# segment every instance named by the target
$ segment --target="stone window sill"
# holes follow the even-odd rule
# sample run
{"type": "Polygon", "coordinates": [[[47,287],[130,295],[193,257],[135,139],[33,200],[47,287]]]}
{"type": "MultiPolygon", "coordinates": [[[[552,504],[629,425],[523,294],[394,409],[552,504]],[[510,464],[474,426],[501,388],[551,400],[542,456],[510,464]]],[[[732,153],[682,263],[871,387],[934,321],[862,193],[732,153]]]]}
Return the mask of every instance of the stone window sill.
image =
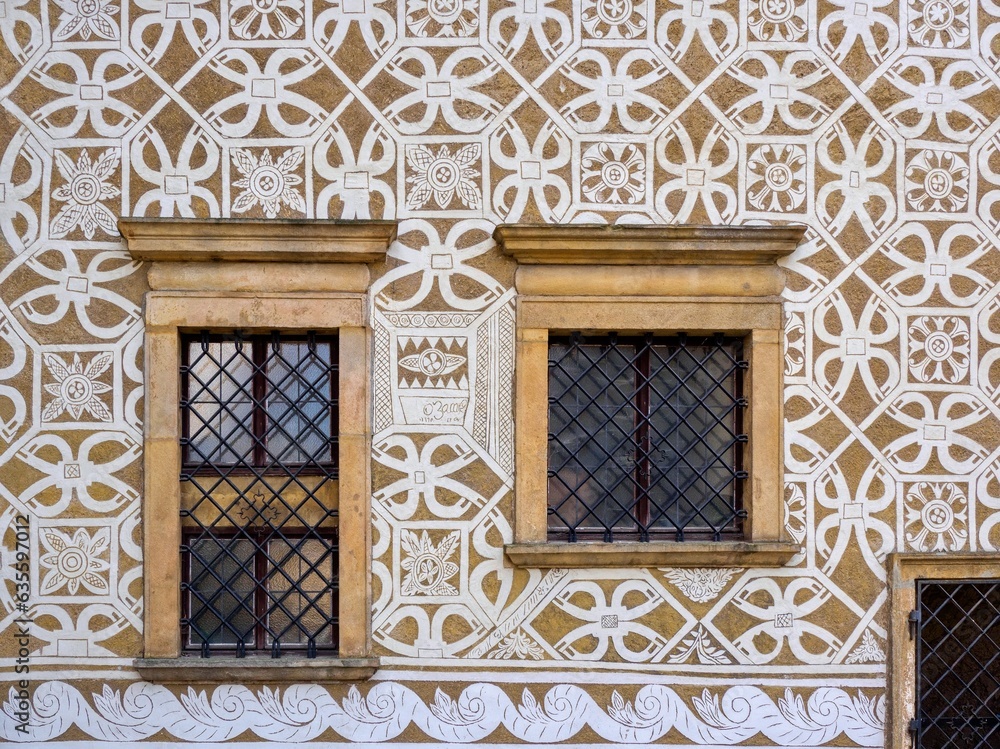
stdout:
{"type": "Polygon", "coordinates": [[[515,567],[555,568],[651,567],[781,567],[802,550],[797,544],[783,542],[631,542],[602,543],[596,542],[583,542],[519,543],[505,545],[506,555],[515,567]]]}
{"type": "Polygon", "coordinates": [[[379,658],[351,658],[319,657],[310,659],[285,657],[274,659],[266,656],[241,658],[229,657],[200,658],[195,656],[175,658],[145,658],[134,661],[136,669],[145,681],[162,684],[178,683],[189,684],[255,683],[270,684],[317,683],[368,680],[380,666],[379,658]]]}

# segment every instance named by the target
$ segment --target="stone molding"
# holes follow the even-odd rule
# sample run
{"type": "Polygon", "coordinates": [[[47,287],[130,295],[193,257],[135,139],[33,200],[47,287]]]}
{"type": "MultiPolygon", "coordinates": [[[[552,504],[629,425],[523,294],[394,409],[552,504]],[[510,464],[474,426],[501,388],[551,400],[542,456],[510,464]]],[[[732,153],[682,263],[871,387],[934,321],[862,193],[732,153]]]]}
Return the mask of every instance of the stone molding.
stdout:
{"type": "Polygon", "coordinates": [[[368,221],[285,219],[264,220],[242,219],[214,219],[120,218],[117,226],[128,244],[129,253],[136,259],[151,261],[195,262],[228,261],[342,263],[368,263],[384,259],[388,246],[396,237],[397,222],[393,221],[368,221]]]}
{"type": "Polygon", "coordinates": [[[158,574],[145,577],[144,658],[136,662],[145,677],[188,682],[194,673],[201,682],[253,681],[267,675],[267,681],[333,680],[367,678],[378,663],[371,658],[371,533],[370,515],[371,393],[371,340],[367,311],[368,259],[383,259],[395,231],[395,222],[276,222],[121,219],[120,226],[133,258],[151,261],[149,272],[153,288],[145,298],[145,377],[143,551],[146,566],[158,574]],[[339,532],[339,658],[322,658],[304,666],[294,657],[275,660],[273,666],[261,666],[263,659],[183,658],[180,634],[181,522],[179,386],[180,332],[194,329],[261,331],[276,329],[336,331],[340,353],[337,505],[339,532]],[[331,268],[318,291],[305,292],[305,274],[287,272],[298,262],[307,275],[319,265],[331,268]]]}
{"type": "Polygon", "coordinates": [[[768,265],[793,252],[801,241],[806,229],[805,225],[771,226],[618,225],[581,224],[564,226],[548,225],[500,225],[492,234],[501,251],[523,265],[746,265],[768,265]]]}
{"type": "Polygon", "coordinates": [[[516,447],[514,543],[505,547],[508,559],[517,566],[541,567],[612,566],[782,566],[800,549],[785,538],[783,515],[783,399],[782,300],[785,273],[776,262],[791,253],[804,235],[805,227],[577,226],[508,226],[499,226],[493,235],[504,253],[519,261],[514,283],[518,290],[515,383],[515,439],[516,447]],[[750,437],[743,460],[750,473],[744,492],[744,507],[749,512],[740,542],[612,544],[604,551],[598,545],[547,543],[548,334],[575,331],[591,332],[711,334],[717,332],[744,337],[749,368],[744,386],[751,403],[744,420],[750,437]]]}
{"type": "Polygon", "coordinates": [[[781,542],[670,542],[650,541],[645,543],[633,542],[600,543],[576,542],[508,544],[504,549],[508,557],[516,566],[526,567],[574,569],[600,567],[721,567],[782,566],[801,550],[797,544],[781,542]]]}
{"type": "Polygon", "coordinates": [[[335,658],[319,657],[312,659],[289,657],[274,659],[264,656],[242,658],[222,657],[202,658],[182,657],[170,659],[136,659],[135,668],[146,681],[161,684],[203,685],[233,683],[245,684],[288,685],[299,683],[318,683],[338,681],[361,681],[369,679],[379,667],[379,658],[335,658]]]}

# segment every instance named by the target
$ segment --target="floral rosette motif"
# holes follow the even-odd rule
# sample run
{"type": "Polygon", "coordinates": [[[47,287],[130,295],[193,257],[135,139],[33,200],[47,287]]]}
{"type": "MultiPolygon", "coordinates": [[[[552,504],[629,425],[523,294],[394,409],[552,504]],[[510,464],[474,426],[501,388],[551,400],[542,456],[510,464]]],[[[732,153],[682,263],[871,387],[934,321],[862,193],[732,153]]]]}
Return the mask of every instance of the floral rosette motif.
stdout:
{"type": "Polygon", "coordinates": [[[913,321],[909,328],[909,340],[910,344],[909,363],[910,372],[919,382],[935,382],[958,383],[965,379],[969,371],[970,359],[970,335],[968,323],[960,317],[936,317],[924,316],[913,321]]]}
{"type": "Polygon", "coordinates": [[[103,595],[109,592],[106,574],[110,568],[109,560],[103,558],[109,547],[110,532],[108,528],[100,528],[92,535],[82,528],[78,528],[72,537],[54,528],[46,528],[40,534],[42,544],[46,552],[39,560],[40,567],[46,571],[40,585],[40,594],[52,594],[65,587],[71,595],[76,595],[82,586],[92,594],[103,595]]]}
{"type": "Polygon", "coordinates": [[[751,32],[761,41],[784,41],[793,42],[802,40],[807,33],[806,14],[806,7],[804,3],[798,3],[793,0],[753,0],[748,5],[747,24],[751,32]]]}
{"type": "Polygon", "coordinates": [[[479,0],[408,0],[406,4],[406,27],[408,32],[415,37],[469,37],[476,34],[479,24],[479,0]]]}
{"type": "Polygon", "coordinates": [[[412,172],[405,180],[413,187],[407,197],[407,207],[412,210],[423,208],[432,198],[440,209],[448,208],[456,194],[463,207],[477,211],[482,203],[481,191],[474,181],[480,174],[472,165],[480,158],[481,147],[477,142],[462,147],[453,156],[447,145],[442,146],[436,153],[426,146],[418,145],[407,149],[407,160],[412,172]]]}
{"type": "Polygon", "coordinates": [[[283,153],[275,164],[269,149],[265,149],[259,159],[247,149],[234,149],[233,162],[242,177],[233,182],[233,187],[244,188],[232,203],[232,213],[245,213],[259,204],[268,218],[276,218],[283,205],[292,210],[305,213],[305,206],[302,196],[294,187],[302,183],[302,177],[294,173],[304,157],[304,148],[290,148],[283,153]]]}
{"type": "Polygon", "coordinates": [[[636,146],[629,144],[619,144],[599,143],[590,147],[585,151],[581,160],[582,172],[582,182],[581,187],[584,197],[590,202],[604,204],[634,204],[642,201],[645,194],[646,165],[644,155],[636,146]]]}
{"type": "Polygon", "coordinates": [[[938,152],[924,149],[907,166],[904,176],[904,183],[906,200],[911,209],[919,211],[940,211],[953,212],[963,210],[967,203],[969,195],[969,168],[960,155],[950,152],[938,152]]]}
{"type": "Polygon", "coordinates": [[[918,44],[925,47],[954,48],[963,45],[970,37],[970,5],[968,0],[910,0],[910,21],[907,28],[912,39],[918,44]]]}
{"type": "Polygon", "coordinates": [[[44,363],[56,382],[45,385],[45,390],[55,397],[42,412],[42,421],[52,421],[66,411],[74,420],[80,420],[85,412],[104,422],[111,422],[114,416],[99,396],[112,390],[110,386],[100,381],[100,377],[110,368],[113,362],[113,356],[109,353],[104,353],[94,357],[84,369],[79,354],[74,354],[72,363],[68,364],[55,354],[45,354],[44,363]]]}
{"type": "Polygon", "coordinates": [[[54,151],[54,159],[58,170],[66,183],[53,191],[52,196],[55,200],[66,203],[52,221],[50,232],[53,238],[62,238],[78,227],[87,239],[92,239],[98,228],[109,235],[118,236],[115,214],[101,201],[121,195],[120,190],[107,181],[117,168],[121,157],[118,149],[108,149],[93,163],[88,151],[84,148],[75,163],[63,151],[54,151]]]}
{"type": "Polygon", "coordinates": [[[459,573],[459,566],[449,560],[456,549],[460,538],[459,531],[454,531],[444,536],[436,545],[425,530],[419,534],[403,530],[400,536],[401,547],[405,555],[400,565],[404,573],[401,591],[402,595],[429,595],[458,596],[459,592],[448,580],[459,573]]]}
{"type": "Polygon", "coordinates": [[[917,551],[955,551],[963,549],[968,542],[967,515],[967,497],[956,484],[920,482],[909,488],[905,496],[904,524],[906,541],[917,551]]]}
{"type": "Polygon", "coordinates": [[[764,145],[757,149],[749,158],[747,170],[747,200],[752,207],[760,211],[787,212],[800,208],[804,203],[806,195],[806,155],[803,147],[790,145],[764,145]]]}
{"type": "Polygon", "coordinates": [[[119,6],[104,0],[54,0],[55,4],[62,10],[57,27],[53,33],[53,41],[65,41],[78,34],[85,41],[90,40],[92,36],[111,41],[119,40],[119,27],[114,17],[119,11],[119,6]]]}
{"type": "Polygon", "coordinates": [[[596,39],[614,38],[627,39],[637,39],[646,31],[647,23],[645,16],[646,2],[635,3],[630,0],[589,0],[583,3],[581,14],[581,21],[584,28],[590,36],[596,39]]]}
{"type": "Polygon", "coordinates": [[[303,27],[304,19],[304,2],[300,0],[234,0],[230,7],[230,24],[233,34],[242,39],[252,40],[257,39],[288,39],[303,27]]]}

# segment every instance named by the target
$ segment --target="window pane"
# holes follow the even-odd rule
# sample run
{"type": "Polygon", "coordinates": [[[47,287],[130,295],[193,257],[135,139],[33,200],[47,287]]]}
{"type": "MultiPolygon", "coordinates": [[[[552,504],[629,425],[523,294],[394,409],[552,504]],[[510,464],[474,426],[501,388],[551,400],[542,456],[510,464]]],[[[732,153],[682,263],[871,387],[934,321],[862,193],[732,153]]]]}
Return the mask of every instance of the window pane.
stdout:
{"type": "Polygon", "coordinates": [[[554,538],[602,537],[606,540],[648,540],[650,534],[672,533],[679,541],[689,534],[717,537],[738,530],[738,470],[741,397],[741,343],[737,340],[640,337],[628,339],[610,335],[551,340],[549,348],[549,531],[554,538]]]}
{"type": "Polygon", "coordinates": [[[649,416],[651,523],[659,527],[713,532],[735,524],[736,490],[735,468],[736,464],[737,372],[734,353],[721,351],[717,346],[689,343],[683,346],[653,346],[650,368],[649,416]]]}
{"type": "Polygon", "coordinates": [[[207,641],[211,645],[234,645],[241,641],[252,646],[254,635],[254,556],[255,544],[248,539],[230,538],[197,538],[189,541],[188,567],[189,583],[188,600],[190,645],[198,646],[207,641]]]}
{"type": "Polygon", "coordinates": [[[577,345],[554,343],[550,346],[549,483],[549,528],[573,528],[583,531],[635,526],[634,510],[635,398],[634,349],[585,344],[577,345]]]}
{"type": "Polygon", "coordinates": [[[312,351],[307,342],[283,342],[278,350],[268,347],[266,408],[268,417],[267,450],[269,461],[291,464],[314,462],[327,463],[332,461],[332,408],[331,344],[317,341],[312,351]]]}
{"type": "Polygon", "coordinates": [[[234,342],[213,342],[189,341],[188,346],[189,374],[187,378],[187,397],[191,405],[187,412],[188,453],[186,462],[200,462],[229,465],[248,459],[253,448],[252,418],[253,404],[252,392],[253,366],[251,346],[248,341],[239,346],[234,342]]]}
{"type": "Polygon", "coordinates": [[[1000,583],[994,580],[967,582],[938,582],[920,580],[917,585],[919,611],[917,653],[917,722],[919,726],[916,745],[919,749],[993,749],[1000,741],[1000,673],[996,667],[1000,656],[1000,583]]]}
{"type": "Polygon", "coordinates": [[[318,647],[333,645],[336,626],[336,545],[324,539],[302,538],[273,540],[268,545],[268,645],[277,637],[283,647],[306,646],[311,637],[318,647]]]}

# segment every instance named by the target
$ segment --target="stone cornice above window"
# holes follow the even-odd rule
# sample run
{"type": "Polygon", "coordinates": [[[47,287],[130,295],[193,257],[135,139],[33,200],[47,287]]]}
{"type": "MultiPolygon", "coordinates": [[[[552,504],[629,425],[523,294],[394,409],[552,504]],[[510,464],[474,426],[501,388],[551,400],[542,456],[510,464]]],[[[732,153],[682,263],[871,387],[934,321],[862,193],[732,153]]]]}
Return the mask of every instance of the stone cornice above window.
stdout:
{"type": "Polygon", "coordinates": [[[384,261],[389,244],[395,239],[397,223],[390,221],[283,220],[122,218],[118,224],[133,258],[149,263],[147,279],[150,288],[156,291],[243,293],[337,292],[342,293],[365,293],[370,283],[369,263],[384,261]]]}
{"type": "Polygon", "coordinates": [[[516,285],[520,297],[560,298],[560,303],[575,297],[612,296],[623,302],[669,297],[683,299],[728,298],[742,302],[777,300],[784,287],[784,272],[776,262],[792,253],[804,234],[805,226],[764,227],[694,226],[622,226],[590,225],[568,226],[499,226],[493,235],[503,253],[517,260],[516,285]]]}
{"type": "Polygon", "coordinates": [[[805,233],[805,226],[707,226],[673,225],[667,226],[582,224],[563,226],[537,225],[501,225],[494,231],[494,238],[503,252],[522,265],[763,265],[771,264],[794,251],[805,233]]]}
{"type": "Polygon", "coordinates": [[[219,219],[121,218],[118,223],[119,229],[127,241],[130,254],[137,259],[151,261],[188,262],[226,261],[321,263],[368,263],[384,259],[389,245],[396,237],[397,223],[393,221],[354,221],[294,219],[274,220],[219,219]]]}

